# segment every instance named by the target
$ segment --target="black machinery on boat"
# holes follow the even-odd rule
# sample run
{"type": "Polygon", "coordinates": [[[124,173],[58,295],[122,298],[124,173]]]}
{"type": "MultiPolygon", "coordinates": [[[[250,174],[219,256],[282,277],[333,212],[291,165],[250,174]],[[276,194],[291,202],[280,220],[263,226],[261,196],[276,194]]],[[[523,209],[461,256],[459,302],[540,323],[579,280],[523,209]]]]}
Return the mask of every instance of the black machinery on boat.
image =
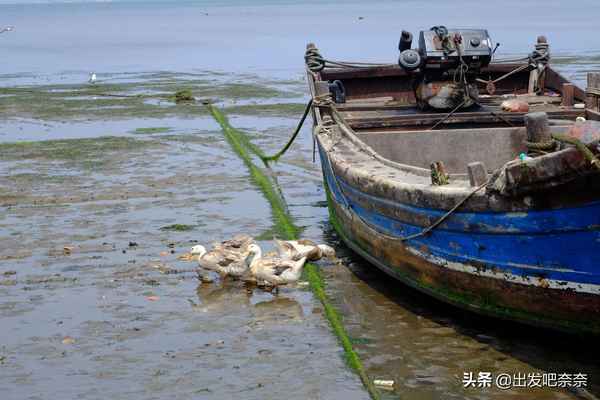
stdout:
{"type": "MultiPolygon", "coordinates": [[[[413,34],[407,31],[402,31],[398,47],[400,52],[398,66],[411,80],[415,104],[420,110],[456,111],[474,106],[480,105],[480,86],[484,85],[487,96],[495,95],[497,83],[518,73],[527,72],[530,76],[528,90],[530,94],[544,95],[544,83],[546,68],[550,59],[549,46],[545,36],[538,36],[534,51],[525,58],[526,62],[517,64],[513,70],[493,79],[489,71],[493,56],[500,44],[494,45],[487,29],[449,29],[444,26],[435,26],[428,30],[419,32],[418,48],[412,48],[413,34]]],[[[330,92],[335,103],[346,103],[346,88],[340,79],[329,83],[330,92]]],[[[316,58],[318,66],[314,71],[320,71],[328,60],[323,59],[316,49],[316,58]]],[[[333,62],[334,66],[344,67],[348,64],[333,62]]]]}
{"type": "Polygon", "coordinates": [[[441,110],[470,107],[478,102],[478,89],[475,80],[482,67],[486,67],[490,63],[493,53],[492,41],[487,31],[483,29],[458,29],[450,30],[443,26],[435,26],[428,31],[420,31],[417,49],[411,49],[412,41],[412,34],[403,30],[399,46],[400,53],[399,62],[400,67],[414,76],[415,92],[418,106],[423,109],[430,108],[441,110]]]}

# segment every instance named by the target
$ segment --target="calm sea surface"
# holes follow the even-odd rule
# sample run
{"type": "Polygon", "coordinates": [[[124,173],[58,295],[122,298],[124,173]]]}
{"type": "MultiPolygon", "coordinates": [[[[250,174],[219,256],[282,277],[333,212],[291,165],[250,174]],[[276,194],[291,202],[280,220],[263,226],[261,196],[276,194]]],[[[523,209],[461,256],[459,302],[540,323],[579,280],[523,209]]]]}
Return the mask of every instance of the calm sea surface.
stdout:
{"type": "Polygon", "coordinates": [[[501,2],[421,0],[393,1],[302,1],[158,1],[68,2],[42,1],[38,3],[1,0],[0,5],[0,24],[17,26],[17,32],[3,35],[0,41],[3,61],[0,65],[0,73],[7,74],[29,72],[51,80],[60,73],[82,71],[111,72],[173,70],[177,71],[214,70],[245,73],[250,72],[287,77],[303,72],[303,52],[308,42],[315,42],[330,59],[342,59],[396,62],[399,33],[403,29],[415,32],[436,25],[487,28],[495,40],[501,43],[499,54],[529,52],[538,34],[546,34],[555,54],[584,55],[600,51],[597,29],[600,5],[597,0],[581,0],[566,2],[561,0],[535,1],[506,0],[501,2]]]}

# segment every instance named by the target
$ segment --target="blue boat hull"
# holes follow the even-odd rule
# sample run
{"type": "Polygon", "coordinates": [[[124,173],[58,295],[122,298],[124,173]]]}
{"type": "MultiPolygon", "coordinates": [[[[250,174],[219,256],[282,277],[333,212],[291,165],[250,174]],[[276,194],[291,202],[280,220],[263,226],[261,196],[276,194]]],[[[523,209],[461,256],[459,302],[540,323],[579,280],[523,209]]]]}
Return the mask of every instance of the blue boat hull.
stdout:
{"type": "Polygon", "coordinates": [[[530,210],[523,212],[456,212],[429,234],[408,240],[402,238],[421,232],[424,228],[413,221],[424,221],[425,226],[441,217],[446,211],[405,204],[371,194],[336,175],[322,146],[318,141],[332,224],[349,246],[376,266],[407,284],[444,301],[478,312],[494,316],[562,330],[599,334],[600,328],[600,202],[591,202],[575,207],[546,210],[530,210]]]}

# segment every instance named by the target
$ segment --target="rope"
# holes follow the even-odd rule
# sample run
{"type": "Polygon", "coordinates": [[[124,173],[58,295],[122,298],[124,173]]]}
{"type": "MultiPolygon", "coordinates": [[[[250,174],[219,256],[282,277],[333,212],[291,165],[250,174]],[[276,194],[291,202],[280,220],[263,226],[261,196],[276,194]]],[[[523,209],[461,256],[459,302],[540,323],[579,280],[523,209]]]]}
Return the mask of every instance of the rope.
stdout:
{"type": "MultiPolygon", "coordinates": [[[[512,123],[506,118],[500,114],[497,113],[492,111],[485,111],[490,115],[499,119],[511,127],[512,127],[516,126],[512,123]]],[[[484,107],[480,102],[476,101],[475,102],[478,106],[483,108],[484,107]]]]}
{"type": "MultiPolygon", "coordinates": [[[[297,137],[302,128],[307,117],[314,104],[314,100],[310,99],[307,104],[304,111],[302,116],[297,126],[292,135],[288,141],[283,148],[273,155],[268,156],[263,153],[258,147],[254,145],[250,142],[245,143],[248,148],[256,155],[266,164],[270,161],[274,161],[276,162],[285,154],[297,137]]],[[[318,100],[318,97],[316,101],[321,101],[320,105],[324,105],[323,100],[318,100]]]]}
{"type": "MultiPolygon", "coordinates": [[[[491,178],[487,180],[487,181],[470,192],[462,199],[452,208],[435,222],[420,232],[415,234],[404,237],[399,240],[404,241],[413,239],[422,236],[426,235],[434,229],[436,228],[455,212],[467,201],[475,194],[479,191],[487,186],[491,182],[491,178]]],[[[494,176],[492,173],[492,177],[494,176]]]]}
{"type": "Polygon", "coordinates": [[[317,73],[326,68],[337,67],[343,67],[359,69],[378,67],[395,66],[395,64],[361,62],[345,61],[337,61],[326,59],[320,54],[319,50],[316,47],[307,49],[305,53],[305,62],[308,69],[313,73],[317,73]]]}
{"type": "Polygon", "coordinates": [[[567,143],[575,146],[590,163],[591,165],[597,169],[600,169],[600,161],[585,144],[578,139],[574,137],[564,134],[552,134],[552,138],[557,141],[567,143]]]}
{"type": "MultiPolygon", "coordinates": [[[[440,225],[453,214],[467,201],[475,194],[485,187],[491,182],[492,177],[485,182],[471,191],[454,206],[432,224],[417,233],[400,238],[383,233],[379,230],[374,228],[380,234],[388,239],[400,241],[402,242],[414,239],[428,234],[440,225]]],[[[337,177],[333,171],[331,160],[328,153],[325,152],[329,165],[332,170],[333,181],[340,195],[345,207],[349,210],[352,210],[352,207],[347,200],[339,184],[337,177]]],[[[371,224],[365,220],[358,214],[354,212],[353,214],[367,226],[371,227],[371,224]]],[[[493,178],[496,175],[492,174],[493,178]]]]}
{"type": "Polygon", "coordinates": [[[526,146],[531,150],[540,152],[553,151],[557,149],[559,142],[566,143],[572,145],[581,152],[584,157],[589,161],[591,165],[597,169],[600,169],[600,161],[586,145],[577,138],[564,134],[555,133],[551,135],[552,140],[545,142],[535,142],[525,141],[526,146]]]}
{"type": "MultiPolygon", "coordinates": [[[[377,230],[381,235],[394,240],[406,241],[426,235],[436,228],[455,212],[467,201],[475,194],[487,186],[495,175],[492,173],[491,178],[471,191],[454,206],[441,217],[432,224],[415,234],[400,238],[387,235],[377,230]]],[[[339,112],[336,108],[329,94],[325,94],[314,98],[314,105],[318,107],[328,107],[332,112],[334,119],[340,118],[339,116],[339,112]]],[[[327,150],[325,154],[329,165],[332,171],[333,181],[340,195],[345,207],[352,211],[352,207],[347,200],[345,195],[339,184],[336,174],[334,173],[330,157],[327,150]]],[[[372,226],[367,222],[361,216],[356,213],[352,213],[359,219],[368,226],[372,226]]],[[[329,150],[331,152],[337,143],[334,143],[329,150]]]]}
{"type": "MultiPolygon", "coordinates": [[[[206,101],[206,106],[221,126],[227,140],[236,154],[240,157],[249,170],[253,182],[262,193],[270,205],[275,226],[283,237],[288,240],[297,239],[301,228],[296,226],[285,205],[285,200],[277,194],[273,188],[272,181],[264,171],[254,164],[249,153],[251,149],[246,146],[249,142],[248,138],[241,140],[243,133],[232,128],[228,125],[225,117],[214,107],[206,101]]],[[[324,290],[324,282],[318,268],[313,264],[307,263],[304,268],[312,290],[323,306],[325,310],[326,317],[332,329],[342,346],[349,366],[357,373],[370,396],[374,400],[380,400],[379,393],[369,377],[359,356],[354,349],[351,341],[344,327],[342,319],[332,304],[328,295],[324,290]]]]}
{"type": "Polygon", "coordinates": [[[547,151],[551,151],[556,149],[558,143],[554,140],[549,140],[551,141],[543,142],[537,142],[525,141],[526,146],[531,150],[547,151]]]}
{"type": "Polygon", "coordinates": [[[282,155],[288,150],[296,138],[300,131],[312,107],[313,101],[311,98],[307,104],[303,114],[294,132],[291,137],[286,144],[280,151],[275,154],[271,156],[261,156],[262,161],[266,163],[273,161],[277,162],[282,155]]]}
{"type": "Polygon", "coordinates": [[[305,62],[308,69],[314,73],[322,71],[325,67],[325,62],[318,49],[316,48],[310,48],[306,50],[305,55],[305,62]]]}
{"type": "Polygon", "coordinates": [[[499,64],[504,63],[519,62],[526,61],[530,58],[528,56],[525,56],[521,57],[509,58],[499,59],[495,59],[490,63],[493,64],[499,64]]]}
{"type": "Polygon", "coordinates": [[[545,42],[539,42],[541,43],[536,43],[534,51],[528,57],[530,64],[537,64],[541,63],[545,64],[549,62],[550,58],[549,48],[549,44],[545,42]]]}
{"type": "Polygon", "coordinates": [[[457,111],[467,102],[467,99],[465,99],[457,106],[451,111],[441,119],[437,122],[429,129],[427,130],[431,131],[435,129],[438,126],[446,121],[457,111]]]}
{"type": "Polygon", "coordinates": [[[371,63],[346,62],[329,60],[327,59],[322,59],[326,63],[325,67],[334,66],[338,66],[358,69],[363,68],[381,67],[390,66],[395,66],[395,64],[371,63]]]}
{"type": "Polygon", "coordinates": [[[491,80],[487,81],[477,77],[476,81],[485,84],[489,84],[490,82],[494,84],[512,75],[530,67],[529,63],[524,65],[520,66],[494,80],[491,80]]]}

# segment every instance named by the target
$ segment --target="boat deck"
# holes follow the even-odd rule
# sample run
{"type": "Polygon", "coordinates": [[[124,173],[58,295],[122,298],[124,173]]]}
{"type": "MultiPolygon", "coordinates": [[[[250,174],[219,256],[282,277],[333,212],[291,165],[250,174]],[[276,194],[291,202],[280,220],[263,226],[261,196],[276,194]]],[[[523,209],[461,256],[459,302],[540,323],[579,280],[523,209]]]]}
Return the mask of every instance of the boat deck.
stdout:
{"type": "MultiPolygon", "coordinates": [[[[499,95],[501,96],[480,96],[481,107],[477,106],[456,112],[447,118],[448,112],[430,112],[421,110],[413,104],[408,104],[395,100],[391,97],[384,97],[365,99],[349,99],[346,103],[337,105],[337,109],[352,128],[358,130],[385,129],[422,130],[432,126],[443,120],[443,125],[450,124],[457,129],[462,124],[471,128],[476,124],[480,126],[492,124],[496,126],[522,126],[524,113],[520,112],[504,112],[501,107],[502,102],[515,96],[499,95]]],[[[548,113],[551,119],[558,120],[571,120],[584,115],[584,110],[573,107],[565,107],[561,105],[562,99],[560,95],[550,95],[548,96],[519,96],[518,98],[528,102],[530,111],[543,111],[548,113]]]]}

